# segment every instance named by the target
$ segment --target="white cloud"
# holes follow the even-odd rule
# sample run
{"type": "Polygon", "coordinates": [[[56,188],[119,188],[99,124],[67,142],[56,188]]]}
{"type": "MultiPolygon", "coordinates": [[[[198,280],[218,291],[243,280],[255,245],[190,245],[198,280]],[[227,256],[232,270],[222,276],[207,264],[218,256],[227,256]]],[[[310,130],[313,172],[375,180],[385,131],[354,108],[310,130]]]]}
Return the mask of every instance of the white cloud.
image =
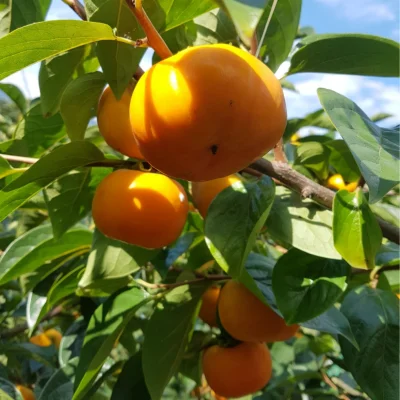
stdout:
{"type": "Polygon", "coordinates": [[[315,0],[318,2],[335,9],[340,15],[344,15],[348,20],[367,20],[368,22],[379,21],[393,21],[397,19],[398,9],[397,0],[388,0],[384,1],[380,0],[315,0]]]}
{"type": "Polygon", "coordinates": [[[298,93],[285,90],[285,95],[288,113],[289,118],[302,117],[309,113],[321,108],[317,94],[317,88],[325,88],[333,90],[349,98],[356,103],[369,116],[379,112],[384,112],[392,114],[394,116],[383,122],[382,125],[391,126],[400,123],[400,89],[399,85],[387,83],[380,79],[368,77],[343,75],[319,74],[307,74],[307,78],[294,83],[298,93]]]}

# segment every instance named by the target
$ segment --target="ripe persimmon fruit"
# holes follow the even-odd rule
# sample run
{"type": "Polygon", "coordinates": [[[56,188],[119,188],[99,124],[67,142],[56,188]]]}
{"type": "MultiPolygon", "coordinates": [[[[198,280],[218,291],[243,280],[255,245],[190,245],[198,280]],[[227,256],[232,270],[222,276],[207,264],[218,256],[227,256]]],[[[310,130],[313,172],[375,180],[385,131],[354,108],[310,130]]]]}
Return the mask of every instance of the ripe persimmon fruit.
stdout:
{"type": "Polygon", "coordinates": [[[335,175],[330,176],[327,181],[326,186],[331,189],[338,190],[344,189],[346,186],[344,181],[342,175],[338,174],[333,174],[335,175]]]}
{"type": "Polygon", "coordinates": [[[218,395],[230,398],[244,396],[255,392],[261,389],[267,384],[271,377],[272,371],[272,364],[270,352],[265,344],[261,343],[247,342],[243,342],[234,347],[221,347],[217,345],[212,346],[205,350],[203,356],[203,371],[207,381],[212,390],[218,395]]]}
{"type": "Polygon", "coordinates": [[[46,335],[51,341],[55,346],[58,349],[60,345],[62,338],[62,334],[57,330],[52,328],[45,331],[44,330],[44,335],[46,335]]]}
{"type": "Polygon", "coordinates": [[[193,200],[195,204],[201,215],[205,218],[208,210],[209,206],[215,197],[222,191],[228,187],[241,180],[237,175],[232,174],[228,176],[208,181],[198,182],[193,182],[191,187],[192,191],[193,200]]]}
{"type": "Polygon", "coordinates": [[[356,181],[354,182],[348,183],[345,187],[346,190],[350,192],[351,192],[355,191],[358,186],[358,182],[356,181]]]}
{"type": "Polygon", "coordinates": [[[33,336],[29,339],[30,343],[34,344],[41,347],[47,347],[52,345],[52,341],[51,340],[48,336],[43,333],[40,333],[40,334],[33,336]]]}
{"type": "Polygon", "coordinates": [[[98,229],[108,237],[146,248],[160,248],[172,243],[180,234],[184,226],[188,211],[188,200],[184,190],[180,184],[164,175],[133,170],[120,169],[110,174],[97,187],[93,201],[92,210],[93,219],[98,229]]]}
{"type": "Polygon", "coordinates": [[[206,290],[202,297],[202,301],[199,313],[199,317],[205,322],[212,327],[217,327],[217,309],[218,301],[220,293],[220,287],[216,286],[212,286],[206,290]]]}
{"type": "Polygon", "coordinates": [[[295,335],[299,328],[296,324],[288,326],[283,319],[268,306],[259,299],[242,284],[234,280],[229,280],[223,287],[220,294],[218,305],[218,310],[220,321],[225,330],[234,338],[238,340],[252,342],[267,342],[284,341],[295,335]]]}
{"type": "Polygon", "coordinates": [[[33,391],[29,388],[22,385],[16,385],[17,390],[20,392],[23,399],[24,400],[35,400],[36,398],[36,397],[33,391]]]}
{"type": "Polygon", "coordinates": [[[188,48],[152,66],[141,78],[135,87],[130,106],[131,125],[143,156],[152,166],[168,175],[192,181],[210,180],[226,176],[239,171],[274,147],[284,133],[287,121],[284,95],[279,81],[265,64],[249,53],[236,47],[225,44],[214,44],[188,48]]]}
{"type": "Polygon", "coordinates": [[[144,159],[135,140],[131,127],[129,113],[130,102],[133,91],[133,85],[129,85],[119,100],[117,100],[109,86],[103,91],[99,101],[97,113],[97,118],[99,130],[107,144],[115,150],[127,156],[138,159],[144,159]]]}

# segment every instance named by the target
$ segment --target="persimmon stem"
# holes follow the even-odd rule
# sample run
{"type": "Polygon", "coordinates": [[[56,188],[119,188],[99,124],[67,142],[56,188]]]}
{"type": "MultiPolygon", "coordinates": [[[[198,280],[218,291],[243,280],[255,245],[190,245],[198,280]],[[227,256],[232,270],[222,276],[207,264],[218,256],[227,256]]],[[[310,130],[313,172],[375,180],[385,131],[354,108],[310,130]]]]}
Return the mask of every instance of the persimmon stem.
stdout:
{"type": "Polygon", "coordinates": [[[283,142],[282,138],[281,138],[274,148],[274,153],[275,161],[286,163],[287,163],[287,159],[285,153],[284,154],[283,142]]]}
{"type": "Polygon", "coordinates": [[[191,280],[184,281],[167,284],[159,283],[161,284],[151,283],[147,282],[141,279],[136,279],[135,282],[140,285],[147,288],[152,289],[162,289],[166,290],[185,285],[198,284],[196,283],[207,281],[217,281],[228,280],[232,278],[227,275],[205,275],[205,276],[191,280]]]}
{"type": "Polygon", "coordinates": [[[148,46],[154,49],[155,52],[163,59],[170,57],[172,53],[165,42],[156,29],[147,15],[142,5],[142,0],[126,0],[128,6],[136,18],[143,29],[147,37],[148,46]]]}
{"type": "Polygon", "coordinates": [[[33,164],[37,162],[39,160],[36,158],[25,157],[19,156],[3,154],[0,154],[0,157],[8,161],[15,162],[19,162],[29,164],[33,164]]]}

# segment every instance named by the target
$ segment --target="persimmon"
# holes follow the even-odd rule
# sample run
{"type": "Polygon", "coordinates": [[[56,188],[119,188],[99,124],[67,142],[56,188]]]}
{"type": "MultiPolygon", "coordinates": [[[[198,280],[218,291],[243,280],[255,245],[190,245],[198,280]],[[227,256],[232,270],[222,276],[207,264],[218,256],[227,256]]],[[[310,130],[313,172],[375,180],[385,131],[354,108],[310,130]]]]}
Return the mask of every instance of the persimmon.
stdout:
{"type": "Polygon", "coordinates": [[[34,344],[41,347],[47,347],[52,345],[52,341],[51,340],[48,336],[43,333],[40,333],[40,334],[33,336],[29,339],[30,343],[34,344]]]}
{"type": "Polygon", "coordinates": [[[180,234],[184,226],[188,211],[188,201],[184,190],[180,184],[164,175],[132,170],[121,169],[109,174],[97,187],[93,201],[92,210],[93,219],[98,229],[108,237],[146,248],[160,248],[172,243],[180,234]]]}
{"type": "Polygon", "coordinates": [[[218,301],[220,293],[220,287],[216,286],[212,286],[206,290],[202,297],[202,301],[201,306],[199,313],[199,317],[210,326],[215,327],[217,326],[217,309],[218,301]]]}
{"type": "Polygon", "coordinates": [[[274,147],[282,136],[287,122],[285,101],[280,82],[266,65],[248,52],[227,44],[214,44],[188,48],[152,66],[141,78],[135,87],[130,106],[131,125],[143,156],[152,166],[168,175],[192,181],[210,180],[223,177],[239,171],[274,147]]]}
{"type": "Polygon", "coordinates": [[[358,182],[356,181],[354,182],[348,183],[345,187],[346,190],[350,192],[351,192],[355,191],[358,186],[358,182]]]}
{"type": "Polygon", "coordinates": [[[272,365],[271,356],[269,351],[264,343],[243,342],[234,347],[223,348],[217,345],[212,346],[205,350],[203,356],[203,371],[207,381],[212,390],[218,395],[230,398],[244,396],[255,392],[261,389],[267,384],[271,377],[272,371],[272,365]]]}
{"type": "Polygon", "coordinates": [[[326,185],[327,187],[336,190],[340,190],[345,188],[346,186],[344,181],[342,175],[338,174],[334,174],[328,178],[326,185]]]}
{"type": "Polygon", "coordinates": [[[397,293],[396,295],[400,300],[400,293],[397,293]]]}
{"type": "Polygon", "coordinates": [[[240,180],[241,179],[237,176],[233,174],[228,176],[208,181],[198,182],[192,182],[192,194],[194,202],[201,215],[205,218],[208,210],[209,206],[215,197],[222,191],[240,180]]]}
{"type": "Polygon", "coordinates": [[[49,329],[44,332],[44,333],[51,341],[55,346],[58,349],[60,345],[62,339],[62,335],[58,330],[54,329],[49,329]]]}
{"type": "Polygon", "coordinates": [[[127,156],[138,159],[144,159],[139,149],[132,131],[130,123],[129,110],[130,102],[133,91],[133,87],[131,84],[125,91],[118,101],[109,86],[103,92],[99,101],[97,113],[97,119],[99,130],[107,144],[115,150],[127,156]]]}
{"type": "Polygon", "coordinates": [[[17,390],[20,392],[23,399],[24,400],[35,400],[36,398],[36,397],[33,391],[29,388],[22,385],[16,385],[17,390]]]}
{"type": "Polygon", "coordinates": [[[282,318],[269,307],[260,300],[242,284],[234,280],[230,280],[224,286],[221,291],[218,304],[218,310],[221,323],[225,330],[234,338],[241,341],[258,342],[267,342],[284,341],[295,335],[299,328],[296,324],[288,326],[282,318]]]}

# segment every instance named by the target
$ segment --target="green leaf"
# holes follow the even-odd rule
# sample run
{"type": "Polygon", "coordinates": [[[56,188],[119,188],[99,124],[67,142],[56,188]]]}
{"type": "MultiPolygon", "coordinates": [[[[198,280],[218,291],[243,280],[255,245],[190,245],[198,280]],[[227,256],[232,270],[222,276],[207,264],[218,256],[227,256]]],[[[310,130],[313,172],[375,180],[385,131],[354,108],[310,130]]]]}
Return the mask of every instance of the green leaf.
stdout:
{"type": "Polygon", "coordinates": [[[73,395],[73,383],[79,359],[76,357],[67,364],[58,370],[52,375],[43,388],[38,399],[39,400],[70,400],[73,395]]]}
{"type": "MultiPolygon", "coordinates": [[[[277,3],[269,25],[267,33],[261,45],[260,54],[260,59],[264,60],[274,73],[282,63],[288,56],[292,48],[293,42],[296,37],[299,23],[302,4],[302,0],[280,0],[277,3]]],[[[256,30],[259,46],[261,40],[265,25],[270,14],[273,1],[268,1],[256,30]]]]}
{"type": "Polygon", "coordinates": [[[51,147],[66,136],[65,126],[60,114],[56,114],[49,118],[45,118],[42,113],[41,103],[39,102],[31,107],[16,128],[15,137],[22,140],[26,146],[28,155],[32,157],[39,157],[51,147]]]}
{"type": "Polygon", "coordinates": [[[15,169],[11,167],[7,160],[1,157],[0,158],[0,179],[7,177],[7,176],[23,172],[26,169],[22,168],[17,168],[15,169]]]}
{"type": "Polygon", "coordinates": [[[314,172],[317,177],[321,180],[325,180],[329,174],[329,149],[323,144],[318,142],[314,142],[310,142],[302,143],[297,150],[297,157],[294,163],[302,165],[314,172]]]}
{"type": "Polygon", "coordinates": [[[11,27],[10,31],[17,29],[26,25],[31,24],[38,22],[43,21],[43,15],[41,7],[39,0],[33,0],[29,1],[21,0],[12,0],[12,13],[11,11],[12,18],[11,23],[11,27]]]}
{"type": "Polygon", "coordinates": [[[308,199],[304,200],[298,194],[281,187],[277,187],[275,201],[273,205],[266,224],[267,230],[272,237],[301,250],[308,253],[327,258],[338,259],[342,258],[335,248],[333,243],[332,222],[333,215],[331,211],[325,209],[308,199]]]}
{"type": "Polygon", "coordinates": [[[106,83],[103,74],[100,72],[94,72],[82,76],[73,81],[67,86],[65,91],[61,100],[60,111],[66,126],[68,135],[71,140],[83,140],[87,126],[93,114],[93,109],[97,109],[97,104],[101,93],[106,83]]]}
{"type": "Polygon", "coordinates": [[[61,367],[63,367],[70,363],[73,359],[80,356],[81,350],[83,343],[88,323],[80,316],[77,320],[72,323],[66,331],[63,336],[61,341],[59,350],[58,355],[58,360],[61,367]]]}
{"type": "Polygon", "coordinates": [[[386,290],[391,291],[396,293],[400,293],[400,275],[398,270],[386,270],[388,271],[383,271],[379,274],[379,278],[377,287],[383,290],[386,290]]]}
{"type": "Polygon", "coordinates": [[[294,54],[291,59],[291,65],[288,74],[292,74],[302,72],[315,72],[358,75],[389,77],[395,77],[399,76],[399,44],[392,40],[376,36],[359,34],[325,34],[321,35],[311,35],[304,38],[300,43],[300,47],[294,54]]]}
{"type": "Polygon", "coordinates": [[[50,366],[53,358],[55,354],[55,346],[42,347],[29,343],[22,343],[0,342],[0,353],[5,356],[10,358],[15,356],[22,357],[26,359],[34,360],[40,363],[50,366]]]}
{"type": "Polygon", "coordinates": [[[75,391],[72,400],[84,399],[87,392],[95,380],[102,366],[125,327],[133,317],[138,307],[150,299],[145,291],[139,288],[136,287],[117,293],[108,298],[106,302],[100,305],[96,310],[90,320],[81,352],[77,369],[75,381],[75,391]]]}
{"type": "Polygon", "coordinates": [[[142,350],[143,366],[143,370],[146,384],[151,396],[151,400],[157,400],[161,399],[162,394],[169,381],[177,371],[181,362],[187,345],[189,341],[196,317],[200,298],[209,285],[207,282],[203,282],[198,285],[184,285],[174,289],[166,295],[164,299],[159,303],[147,325],[145,339],[142,350]],[[162,329],[163,338],[160,341],[160,329],[162,329]]]}
{"type": "Polygon", "coordinates": [[[236,27],[236,29],[243,42],[250,47],[253,36],[267,3],[267,0],[220,0],[230,15],[236,27]]]}
{"type": "Polygon", "coordinates": [[[49,21],[28,25],[14,31],[0,39],[0,52],[2,56],[0,60],[0,80],[32,64],[80,46],[91,43],[104,40],[116,40],[111,28],[104,24],[82,21],[75,21],[71,20],[65,21],[49,21]]]}
{"type": "Polygon", "coordinates": [[[359,180],[361,173],[355,160],[350,150],[345,141],[341,140],[333,140],[324,144],[330,149],[329,163],[335,169],[337,173],[341,174],[345,182],[354,182],[359,180]]]}
{"type": "Polygon", "coordinates": [[[39,319],[41,315],[41,311],[44,307],[46,302],[46,297],[38,295],[32,292],[29,292],[27,300],[26,313],[26,317],[27,323],[29,328],[31,328],[31,332],[33,331],[32,327],[36,326],[39,322],[39,319]]]}
{"type": "Polygon", "coordinates": [[[151,400],[151,398],[145,383],[142,367],[142,356],[141,352],[138,352],[127,361],[124,366],[113,389],[111,400],[134,400],[135,398],[142,400],[151,400]]]}
{"type": "MultiPolygon", "coordinates": [[[[0,83],[0,90],[6,94],[18,107],[22,113],[26,113],[25,112],[27,108],[27,101],[23,93],[17,86],[10,84],[4,83],[0,83]]],[[[1,16],[1,12],[0,10],[0,14],[1,16]]],[[[0,6],[1,8],[1,3],[0,6]]]]}
{"type": "Polygon", "coordinates": [[[4,220],[9,214],[17,209],[36,194],[59,177],[76,168],[84,166],[93,162],[104,160],[104,157],[100,150],[89,142],[80,141],[76,141],[57,148],[52,152],[39,160],[23,174],[0,191],[0,221],[4,220]]]}
{"type": "Polygon", "coordinates": [[[13,0],[0,0],[0,38],[8,34],[10,30],[11,24],[11,1],[13,0]]]}
{"type": "Polygon", "coordinates": [[[358,345],[351,328],[349,322],[345,316],[337,309],[333,305],[329,310],[315,318],[306,322],[300,324],[300,325],[310,329],[317,330],[323,332],[329,333],[335,335],[339,335],[346,339],[350,343],[356,348],[358,348],[358,345]]]}
{"type": "Polygon", "coordinates": [[[96,230],[93,239],[92,247],[84,274],[79,283],[79,289],[85,293],[89,293],[92,295],[107,295],[124,286],[131,280],[130,275],[138,271],[142,266],[153,258],[158,254],[159,250],[150,250],[135,246],[116,240],[111,239],[105,236],[96,230]]]}
{"type": "Polygon", "coordinates": [[[245,184],[238,182],[218,194],[211,204],[205,222],[205,227],[206,241],[209,248],[214,257],[220,266],[233,277],[239,277],[244,267],[244,264],[254,244],[257,235],[264,224],[270,211],[274,199],[275,191],[275,185],[269,177],[265,176],[256,182],[245,184]]]}
{"type": "Polygon", "coordinates": [[[335,248],[350,265],[355,268],[366,269],[371,269],[375,267],[375,257],[381,245],[382,239],[382,233],[379,225],[368,204],[361,189],[357,188],[355,192],[351,193],[346,190],[341,190],[335,194],[333,205],[333,211],[334,215],[333,222],[333,232],[335,248]]]}
{"type": "Polygon", "coordinates": [[[72,79],[77,67],[82,61],[85,51],[85,47],[83,46],[71,50],[63,54],[58,55],[51,59],[42,61],[39,73],[39,84],[40,88],[42,113],[47,117],[59,111],[62,96],[66,88],[72,79]]]}
{"type": "Polygon", "coordinates": [[[378,266],[391,266],[395,265],[400,264],[400,246],[392,242],[388,242],[387,244],[382,245],[376,255],[375,264],[378,266]]]}
{"type": "Polygon", "coordinates": [[[349,266],[341,260],[332,260],[305,253],[297,249],[292,249],[279,258],[273,271],[272,285],[277,304],[285,319],[288,324],[292,324],[307,321],[321,314],[329,309],[339,298],[347,287],[346,280],[350,272],[349,266]]]}
{"type": "Polygon", "coordinates": [[[91,209],[92,201],[96,187],[103,178],[112,171],[110,168],[97,168],[88,168],[84,171],[66,175],[57,180],[54,184],[44,190],[44,196],[48,210],[53,229],[54,237],[59,238],[69,229],[86,216],[91,209]]]}
{"type": "Polygon", "coordinates": [[[395,400],[399,398],[399,335],[399,301],[393,293],[383,291],[379,289],[373,289],[365,286],[361,286],[352,291],[345,297],[341,310],[349,320],[355,334],[360,348],[359,352],[345,341],[340,340],[341,347],[345,363],[362,389],[374,400],[395,400]]]}
{"type": "Polygon", "coordinates": [[[0,378],[0,400],[23,400],[22,396],[13,383],[4,378],[0,378]]]}
{"type": "Polygon", "coordinates": [[[52,236],[51,226],[43,225],[29,231],[25,234],[14,241],[6,250],[3,254],[0,260],[0,284],[3,284],[24,274],[34,271],[43,265],[52,261],[62,256],[70,254],[89,247],[92,239],[92,235],[91,231],[80,228],[73,229],[66,233],[61,240],[55,240],[52,236]]]}
{"type": "MultiPolygon", "coordinates": [[[[144,49],[136,48],[126,43],[114,42],[98,43],[96,51],[105,77],[116,97],[120,98],[131,80],[133,75],[137,68],[144,53],[144,49]]],[[[132,38],[134,40],[139,39],[145,36],[140,26],[124,0],[89,0],[85,2],[89,21],[102,22],[117,30],[118,35],[132,38]]],[[[86,90],[91,90],[87,87],[86,90]]]]}
{"type": "Polygon", "coordinates": [[[397,130],[390,130],[378,127],[367,116],[356,104],[349,99],[331,90],[325,89],[318,89],[318,95],[321,103],[338,131],[344,139],[349,147],[368,185],[370,194],[369,201],[374,203],[381,199],[385,194],[399,182],[399,177],[398,172],[400,168],[399,152],[400,148],[400,137],[397,130]]]}

